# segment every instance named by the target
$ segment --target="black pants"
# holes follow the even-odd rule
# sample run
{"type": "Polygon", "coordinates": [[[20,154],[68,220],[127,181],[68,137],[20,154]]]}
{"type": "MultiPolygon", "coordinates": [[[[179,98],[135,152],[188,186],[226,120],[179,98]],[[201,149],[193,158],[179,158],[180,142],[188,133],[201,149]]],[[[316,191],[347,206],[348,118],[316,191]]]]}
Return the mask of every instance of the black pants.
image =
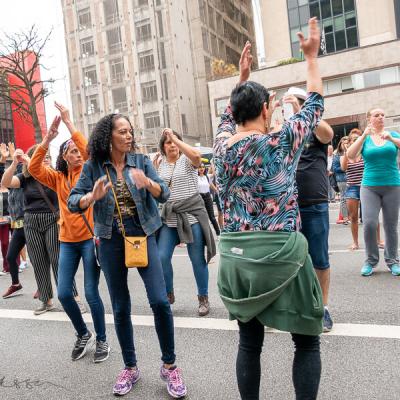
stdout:
{"type": "Polygon", "coordinates": [[[211,194],[209,192],[207,193],[200,193],[201,197],[203,198],[208,215],[211,222],[217,235],[219,236],[220,234],[220,229],[218,224],[215,218],[213,206],[213,202],[211,194]]]}
{"type": "Polygon", "coordinates": [[[9,265],[12,282],[13,285],[17,285],[19,282],[19,266],[17,262],[18,257],[21,251],[26,243],[24,229],[23,227],[21,228],[14,229],[11,238],[6,258],[9,265]]]}
{"type": "MultiPolygon", "coordinates": [[[[259,400],[259,393],[261,372],[260,357],[264,339],[264,326],[255,318],[246,323],[238,322],[240,338],[236,367],[236,371],[239,390],[242,400],[259,400]]],[[[320,343],[319,336],[309,336],[296,334],[292,334],[292,339],[295,345],[295,351],[292,372],[292,377],[297,400],[315,400],[317,397],[321,372],[320,343]]]]}

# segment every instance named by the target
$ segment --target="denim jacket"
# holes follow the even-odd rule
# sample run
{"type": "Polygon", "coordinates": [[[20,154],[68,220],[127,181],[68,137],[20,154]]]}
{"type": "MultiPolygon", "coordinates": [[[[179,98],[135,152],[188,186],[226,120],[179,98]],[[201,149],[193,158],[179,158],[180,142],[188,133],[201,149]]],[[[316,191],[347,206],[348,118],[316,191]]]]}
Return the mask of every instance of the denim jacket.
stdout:
{"type": "Polygon", "coordinates": [[[336,154],[333,157],[332,165],[331,169],[335,176],[337,182],[346,182],[346,172],[341,169],[340,162],[340,155],[336,154]]]}
{"type": "MultiPolygon", "coordinates": [[[[126,164],[123,170],[123,176],[136,205],[139,219],[146,235],[151,235],[160,228],[162,224],[157,205],[155,200],[161,203],[166,202],[170,196],[170,192],[167,186],[164,182],[157,174],[149,157],[142,154],[127,154],[126,164]],[[146,176],[159,184],[161,188],[161,193],[159,198],[155,199],[147,189],[137,189],[129,173],[131,167],[137,168],[143,170],[146,176]]],[[[68,207],[71,212],[78,212],[82,211],[79,205],[81,197],[92,190],[97,179],[105,175],[107,166],[113,184],[114,186],[118,177],[110,159],[102,163],[90,160],[85,163],[80,177],[76,185],[71,192],[68,201],[68,207]]],[[[106,195],[101,199],[95,202],[94,207],[94,232],[96,236],[107,239],[111,238],[115,203],[114,197],[111,188],[106,195]]]]}

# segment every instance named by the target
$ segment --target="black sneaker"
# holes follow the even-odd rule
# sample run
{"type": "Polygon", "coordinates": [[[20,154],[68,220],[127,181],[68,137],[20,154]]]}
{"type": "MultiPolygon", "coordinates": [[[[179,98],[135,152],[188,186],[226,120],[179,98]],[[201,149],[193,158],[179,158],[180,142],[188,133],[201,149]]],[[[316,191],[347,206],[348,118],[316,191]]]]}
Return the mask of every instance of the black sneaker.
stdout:
{"type": "Polygon", "coordinates": [[[71,357],[73,361],[75,361],[83,357],[86,353],[89,348],[93,346],[95,339],[93,334],[89,331],[87,333],[81,337],[77,336],[77,339],[74,346],[71,357]]]}
{"type": "Polygon", "coordinates": [[[108,343],[105,341],[97,341],[96,344],[96,349],[94,355],[94,363],[99,363],[104,361],[108,359],[110,351],[110,347],[108,343]]]}

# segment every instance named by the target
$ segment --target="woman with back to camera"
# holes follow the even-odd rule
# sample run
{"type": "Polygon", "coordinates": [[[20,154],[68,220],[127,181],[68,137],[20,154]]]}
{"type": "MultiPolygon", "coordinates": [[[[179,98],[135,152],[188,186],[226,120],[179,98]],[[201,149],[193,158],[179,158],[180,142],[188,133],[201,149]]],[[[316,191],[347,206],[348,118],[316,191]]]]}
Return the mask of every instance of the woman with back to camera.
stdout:
{"type": "Polygon", "coordinates": [[[320,39],[320,33],[316,18],[309,20],[309,36],[306,41],[302,34],[298,34],[307,65],[307,89],[310,93],[300,111],[284,123],[280,131],[269,134],[269,119],[271,111],[268,91],[260,84],[248,81],[251,61],[250,42],[245,45],[240,62],[240,82],[232,92],[229,106],[222,116],[214,146],[214,155],[218,187],[223,204],[225,226],[220,241],[220,265],[218,283],[220,295],[232,318],[238,320],[240,340],[236,366],[237,379],[241,398],[245,400],[258,400],[261,374],[260,355],[263,344],[265,325],[290,332],[296,348],[293,364],[293,380],[297,400],[317,399],[321,370],[320,346],[319,335],[322,331],[322,321],[324,310],[321,290],[308,252],[307,239],[299,232],[300,220],[295,179],[297,165],[305,143],[319,122],[323,111],[322,84],[317,61],[320,39]]]}
{"type": "Polygon", "coordinates": [[[137,269],[145,286],[149,303],[152,309],[163,362],[160,369],[160,378],[166,382],[168,393],[175,398],[185,397],[187,391],[180,368],[176,367],[175,360],[173,316],[168,300],[155,235],[161,224],[156,202],[165,202],[169,196],[169,189],[158,176],[148,156],[131,151],[135,148],[133,128],[127,116],[119,114],[109,114],[98,121],[89,140],[88,151],[90,159],[84,166],[80,177],[69,198],[68,207],[73,212],[81,212],[94,203],[94,231],[99,240],[99,258],[111,298],[116,332],[122,353],[124,368],[118,376],[112,392],[116,395],[126,395],[140,378],[135,349],[131,316],[131,301],[128,285],[128,269],[125,263],[125,236],[135,236],[146,237],[148,266],[137,269]]]}
{"type": "Polygon", "coordinates": [[[366,250],[366,259],[361,270],[361,276],[371,276],[379,260],[379,241],[377,237],[377,232],[379,212],[382,208],[385,243],[384,258],[387,266],[394,276],[400,276],[400,269],[398,251],[398,224],[400,201],[400,181],[399,168],[397,160],[400,146],[400,133],[385,130],[385,113],[379,106],[369,110],[367,114],[368,126],[360,137],[347,149],[347,157],[354,160],[362,156],[364,163],[364,173],[361,184],[361,200],[364,228],[364,239],[366,250]]]}

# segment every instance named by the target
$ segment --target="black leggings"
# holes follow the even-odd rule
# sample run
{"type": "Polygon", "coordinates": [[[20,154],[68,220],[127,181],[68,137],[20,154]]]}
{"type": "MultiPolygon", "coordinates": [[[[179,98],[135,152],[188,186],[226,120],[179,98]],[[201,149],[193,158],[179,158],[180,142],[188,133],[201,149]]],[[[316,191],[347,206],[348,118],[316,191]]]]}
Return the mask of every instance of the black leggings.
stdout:
{"type": "Polygon", "coordinates": [[[17,260],[20,253],[26,243],[24,231],[24,227],[15,229],[14,228],[11,238],[6,258],[8,262],[10,270],[11,280],[12,278],[12,284],[15,285],[19,283],[19,268],[17,260]]]}
{"type": "Polygon", "coordinates": [[[212,196],[211,196],[210,192],[206,193],[200,193],[201,197],[203,198],[208,215],[211,222],[217,235],[219,236],[220,234],[220,229],[215,217],[214,212],[212,196]]]}
{"type": "MultiPolygon", "coordinates": [[[[239,390],[242,400],[259,400],[259,393],[261,372],[260,357],[264,339],[264,326],[255,318],[246,323],[238,322],[240,338],[236,367],[236,371],[239,390]]],[[[292,339],[295,345],[295,351],[292,372],[292,377],[297,400],[315,400],[317,397],[321,372],[320,343],[319,336],[311,336],[296,334],[292,334],[292,339]]]]}

